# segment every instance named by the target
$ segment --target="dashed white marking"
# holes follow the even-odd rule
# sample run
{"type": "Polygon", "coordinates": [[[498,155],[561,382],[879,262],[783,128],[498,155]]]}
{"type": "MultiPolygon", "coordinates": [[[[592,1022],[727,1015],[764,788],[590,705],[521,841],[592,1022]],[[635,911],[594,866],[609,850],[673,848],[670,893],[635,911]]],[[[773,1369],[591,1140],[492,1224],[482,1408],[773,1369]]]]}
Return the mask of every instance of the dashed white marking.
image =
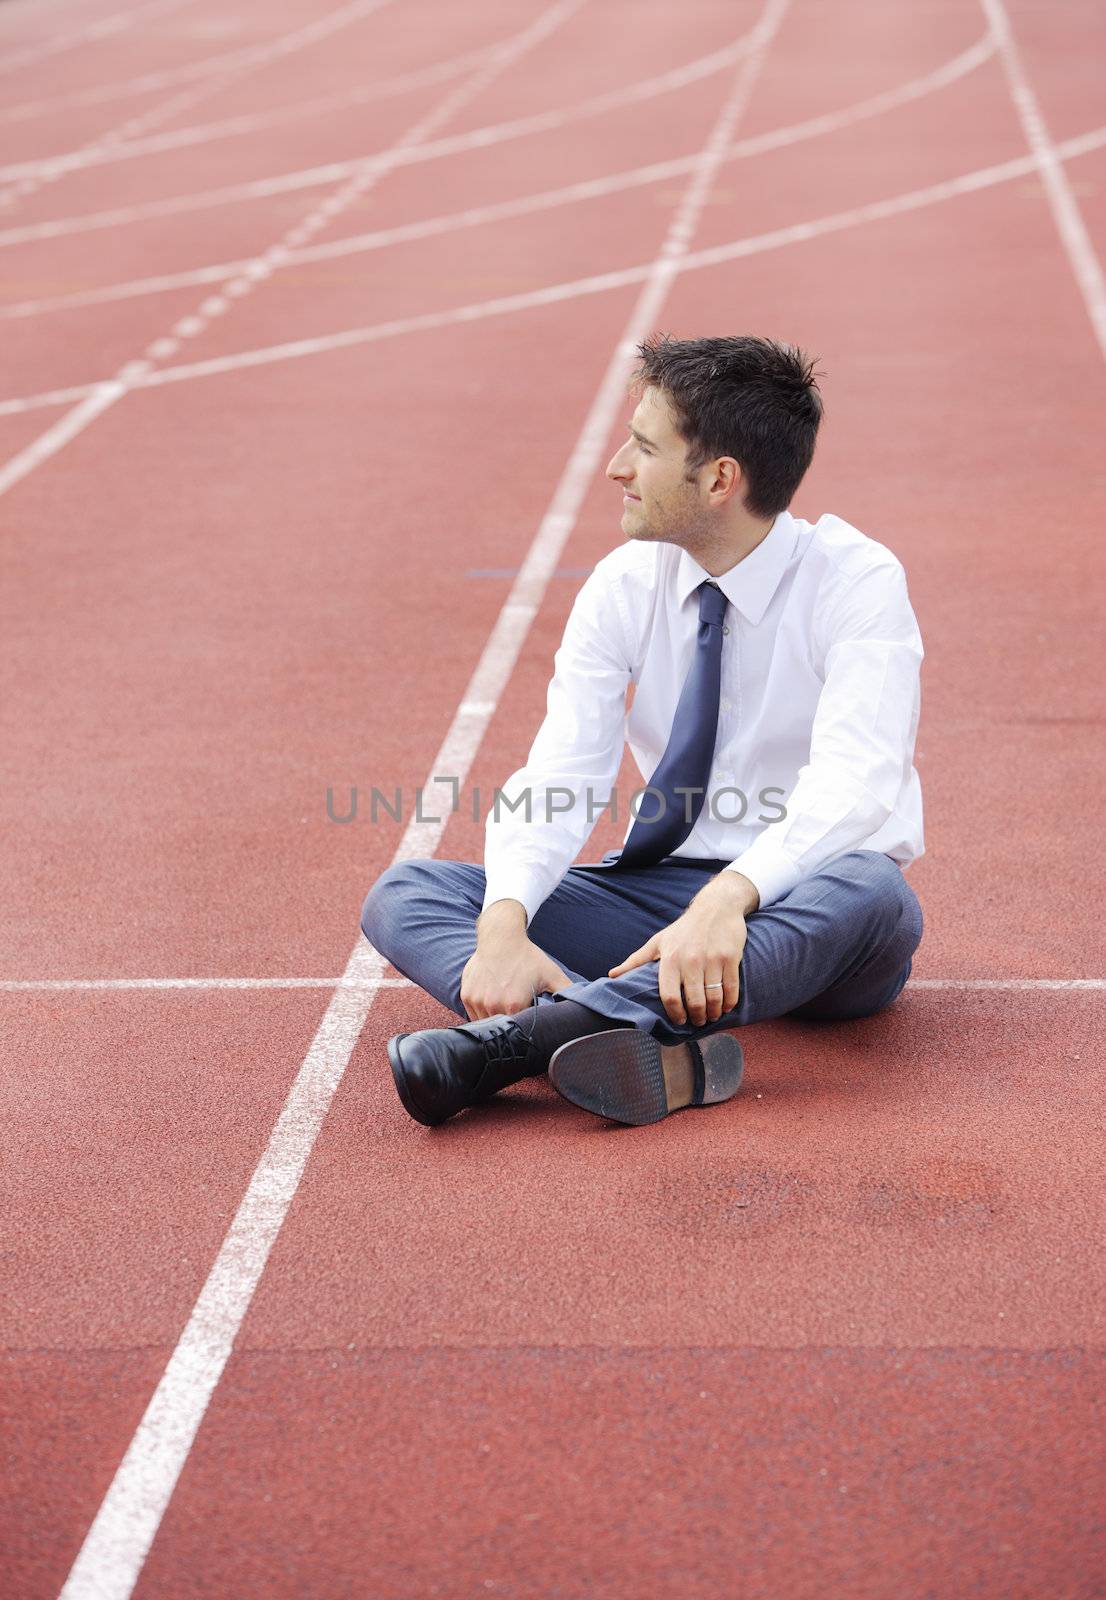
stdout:
{"type": "MultiPolygon", "coordinates": [[[[190,1318],[93,1523],[62,1592],[62,1600],[125,1600],[131,1593],[226,1362],[318,1134],[368,1014],[383,966],[380,955],[361,942],[353,950],[343,978],[370,980],[363,990],[336,989],[281,1115],[190,1318]]],[[[547,586],[624,397],[626,366],[618,350],[648,333],[672,276],[659,257],[612,358],[549,509],[557,521],[548,528],[543,518],[508,603],[536,605],[547,586]]],[[[734,121],[741,113],[767,48],[790,0],[770,0],[754,34],[753,51],[719,118],[672,226],[681,231],[699,211],[734,121]]],[[[504,607],[462,700],[498,703],[529,628],[529,620],[512,619],[504,607]]],[[[487,725],[455,717],[429,773],[451,772],[464,781],[487,725]]],[[[394,859],[433,854],[445,822],[410,820],[394,859]]]]}
{"type": "MultiPolygon", "coordinates": [[[[587,0],[556,0],[522,31],[490,51],[477,71],[453,90],[398,140],[391,154],[397,163],[407,150],[420,143],[513,64],[568,20],[587,0]]],[[[5,492],[61,448],[125,394],[145,381],[145,377],[131,381],[118,372],[111,381],[99,385],[81,402],[70,417],[63,418],[37,440],[13,457],[0,472],[0,493],[5,492]]],[[[385,156],[363,168],[327,203],[326,214],[331,217],[370,190],[387,169],[385,156]]],[[[248,265],[244,277],[262,279],[291,256],[284,237],[266,250],[259,260],[248,265]]],[[[200,335],[209,320],[199,311],[178,321],[171,331],[174,338],[187,339],[200,335]]],[[[378,7],[388,0],[355,0],[360,15],[369,6],[378,7]]],[[[146,362],[156,361],[154,340],[143,354],[146,362]]]]}
{"type": "MultiPolygon", "coordinates": [[[[363,344],[501,316],[642,283],[650,268],[645,264],[513,295],[423,314],[162,369],[152,372],[142,388],[209,377],[242,369],[333,352],[363,344]]],[[[686,255],[675,263],[679,274],[712,267],[732,260],[815,240],[822,236],[931,206],[1023,176],[1036,170],[1034,157],[1026,156],[870,204],[686,255]]],[[[98,386],[93,383],[0,401],[0,417],[82,399],[98,386]]],[[[1055,148],[1060,158],[1071,159],[1106,146],[1106,126],[1059,143],[1055,148]]]]}
{"type": "Polygon", "coordinates": [[[14,188],[0,194],[0,205],[10,205],[46,184],[55,181],[76,168],[93,164],[104,156],[108,159],[134,136],[162,123],[204,98],[222,89],[257,66],[290,55],[389,4],[393,0],[351,0],[322,19],[284,35],[253,52],[249,61],[211,73],[198,85],[179,94],[103,134],[79,151],[68,156],[53,157],[33,165],[33,173],[14,188]]]}
{"type": "Polygon", "coordinates": [[[0,231],[0,245],[9,245],[119,225],[310,187],[320,187],[378,167],[387,171],[396,165],[429,161],[560,127],[689,86],[714,75],[748,54],[749,36],[743,36],[726,47],[654,78],[546,112],[397,151],[391,150],[210,191],[0,231]]]}
{"type": "MultiPolygon", "coordinates": [[[[377,230],[300,250],[299,245],[315,230],[304,225],[287,238],[296,263],[329,260],[543,211],[685,175],[695,163],[693,154],[541,192],[381,230],[377,230]]],[[[935,70],[843,109],[733,143],[724,156],[728,163],[832,133],[941,90],[981,66],[994,52],[994,41],[989,34],[967,50],[935,70]]],[[[83,307],[215,281],[243,269],[245,263],[234,261],[51,298],[19,302],[0,309],[0,318],[22,317],[60,309],[83,307]]]]}

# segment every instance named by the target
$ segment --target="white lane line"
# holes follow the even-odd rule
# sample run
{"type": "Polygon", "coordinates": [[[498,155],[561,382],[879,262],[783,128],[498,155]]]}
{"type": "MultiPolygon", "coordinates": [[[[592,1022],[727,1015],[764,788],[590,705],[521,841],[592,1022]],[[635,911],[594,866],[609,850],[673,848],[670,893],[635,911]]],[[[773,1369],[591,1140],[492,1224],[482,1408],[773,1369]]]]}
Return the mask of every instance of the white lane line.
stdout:
{"type": "MultiPolygon", "coordinates": [[[[237,353],[233,355],[159,369],[131,385],[137,389],[187,381],[332,352],[364,344],[510,314],[638,284],[648,276],[649,266],[644,264],[495,299],[237,353]]],[[[681,274],[809,241],[854,227],[887,219],[991,187],[1036,171],[1035,158],[1026,156],[880,201],[684,256],[677,267],[681,274]]],[[[94,383],[0,401],[0,417],[72,402],[94,392],[94,383]]],[[[1071,159],[1106,146],[1105,126],[1054,147],[1062,158],[1071,159]]]]}
{"type": "Polygon", "coordinates": [[[0,193],[0,206],[10,206],[77,168],[93,164],[100,159],[114,159],[112,152],[125,146],[132,137],[163,123],[200,100],[221,91],[257,67],[289,56],[370,15],[392,0],[348,0],[347,4],[310,24],[287,33],[255,51],[250,61],[207,75],[201,83],[178,94],[98,136],[80,151],[35,163],[8,189],[0,193]]]}
{"type": "MultiPolygon", "coordinates": [[[[253,65],[258,52],[269,48],[264,44],[241,47],[200,59],[187,64],[81,90],[0,108],[0,123],[29,120],[66,110],[153,92],[205,77],[210,74],[253,65]]],[[[376,93],[403,92],[403,88],[418,86],[402,81],[415,78],[417,73],[408,73],[399,78],[370,83],[361,90],[343,92],[331,103],[340,104],[357,104],[362,93],[371,99],[376,93]]],[[[487,51],[482,48],[450,59],[460,64],[457,71],[463,71],[476,64],[487,51]]],[[[286,108],[278,108],[273,114],[279,116],[284,109],[294,111],[300,104],[307,106],[315,102],[296,102],[286,108]]],[[[421,70],[432,73],[442,69],[428,68],[421,70]]]]}
{"type": "MultiPolygon", "coordinates": [[[[681,176],[691,170],[696,156],[689,155],[504,201],[345,238],[292,252],[288,265],[330,260],[544,211],[681,176]]],[[[988,34],[969,49],[933,71],[843,109],[733,143],[724,155],[727,163],[824,136],[936,92],[977,69],[994,54],[994,41],[988,34]]],[[[62,309],[75,309],[217,281],[244,269],[246,263],[239,260],[80,292],[0,306],[0,319],[19,318],[62,309]]]]}
{"type": "MultiPolygon", "coordinates": [[[[141,85],[141,91],[160,89],[205,78],[213,74],[236,73],[241,69],[248,69],[273,59],[274,40],[262,44],[244,47],[130,81],[130,85],[141,85]]],[[[330,37],[334,30],[348,25],[341,12],[353,9],[357,0],[351,0],[351,4],[293,30],[297,40],[290,48],[295,51],[330,37]]],[[[112,86],[99,85],[96,89],[37,102],[33,108],[34,113],[90,104],[117,97],[112,86]]],[[[1,120],[8,120],[28,111],[28,106],[9,108],[1,120]]],[[[172,7],[180,4],[182,0],[159,0],[160,4],[172,7]]]]}
{"type": "MultiPolygon", "coordinates": [[[[375,992],[371,986],[361,990],[336,989],[201,1294],[95,1519],[62,1592],[62,1600],[125,1600],[131,1593],[240,1328],[315,1141],[370,1010],[375,992]]],[[[770,0],[754,34],[754,47],[717,122],[605,374],[550,505],[462,700],[497,705],[594,474],[625,396],[627,370],[634,346],[649,332],[672,279],[675,260],[686,247],[734,124],[741,114],[789,0],[770,0]]],[[[488,722],[455,716],[430,772],[454,772],[464,781],[488,722]]],[[[434,853],[445,822],[410,819],[394,859],[434,853]]],[[[376,980],[383,974],[382,957],[361,941],[354,949],[343,977],[376,980]]]]}
{"type": "MultiPolygon", "coordinates": [[[[546,112],[483,127],[407,149],[399,159],[399,165],[429,161],[549,131],[684,88],[716,75],[745,56],[750,48],[749,36],[743,36],[722,49],[650,79],[546,112]]],[[[389,169],[396,164],[394,149],[199,193],[0,231],[0,247],[104,228],[308,188],[324,186],[376,167],[389,169]]]]}
{"type": "Polygon", "coordinates": [[[1103,356],[1106,357],[1106,283],[1093,245],[1036,98],[1024,71],[1003,0],[981,0],[981,5],[995,37],[1010,92],[1037,170],[1043,183],[1060,237],[1081,291],[1103,356]]]}
{"type": "Polygon", "coordinates": [[[126,390],[126,385],[118,380],[110,380],[94,386],[84,399],[0,469],[0,495],[60,450],[118,400],[126,390]]]}
{"type": "MultiPolygon", "coordinates": [[[[73,168],[153,154],[274,126],[283,126],[301,116],[331,115],[336,108],[380,97],[385,87],[378,85],[203,125],[180,128],[148,138],[114,144],[109,150],[86,149],[0,167],[0,180],[32,175],[43,168],[73,168]]],[[[811,130],[804,137],[832,130],[860,117],[872,115],[933,91],[973,70],[995,54],[995,38],[990,33],[946,64],[898,88],[870,97],[851,113],[828,113],[798,126],[811,130]]],[[[388,92],[393,94],[440,80],[442,74],[457,75],[461,69],[453,62],[389,81],[388,92]]],[[[767,149],[776,147],[772,135],[763,143],[755,139],[746,142],[752,147],[767,149]]]]}
{"type": "Polygon", "coordinates": [[[903,993],[908,993],[913,989],[937,990],[1006,991],[1091,991],[1100,992],[1106,989],[1106,979],[1034,979],[1014,978],[992,979],[959,979],[955,978],[917,979],[910,978],[903,993]]]}
{"type": "MultiPolygon", "coordinates": [[[[181,341],[201,333],[212,316],[227,310],[230,303],[218,295],[197,312],[178,321],[169,335],[153,340],[141,358],[126,363],[109,382],[101,383],[75,408],[0,467],[0,497],[57,452],[124,395],[141,386],[155,372],[155,363],[174,355],[181,341]]],[[[397,162],[408,148],[427,137],[532,48],[541,43],[583,5],[587,0],[555,0],[526,29],[491,50],[482,65],[397,140],[392,153],[397,162]]],[[[245,269],[245,274],[224,286],[231,299],[238,299],[281,269],[288,261],[290,238],[299,242],[323,227],[376,184],[388,168],[378,160],[334,192],[245,269]]],[[[387,0],[357,0],[357,5],[379,5],[387,0]]]]}
{"type": "Polygon", "coordinates": [[[52,39],[14,51],[0,58],[0,73],[10,72],[82,44],[95,43],[102,39],[115,36],[129,28],[179,7],[186,0],[151,0],[148,4],[135,6],[101,19],[67,35],[56,35],[52,39]]]}
{"type": "MultiPolygon", "coordinates": [[[[359,344],[474,321],[626,287],[646,280],[650,270],[647,263],[556,285],[455,308],[439,313],[428,313],[341,332],[164,369],[149,376],[141,386],[152,387],[354,346],[359,344]]],[[[679,264],[678,272],[701,270],[911,212],[995,185],[1035,170],[1033,157],[1021,157],[997,167],[986,168],[918,190],[686,255],[679,264]]],[[[1080,147],[1078,154],[1106,144],[1105,127],[1070,143],[1080,147]]]]}
{"type": "MultiPolygon", "coordinates": [[[[414,984],[408,978],[356,977],[343,975],[335,977],[229,977],[0,980],[0,992],[52,992],[93,991],[104,992],[188,990],[192,991],[369,988],[414,988],[414,984]]],[[[999,979],[945,978],[911,978],[903,992],[907,994],[914,990],[1023,991],[1106,991],[1106,978],[1056,979],[1003,978],[999,979]]]]}
{"type": "MultiPolygon", "coordinates": [[[[337,109],[368,104],[433,86],[464,74],[485,59],[492,47],[484,46],[464,54],[430,66],[347,90],[203,124],[190,125],[116,147],[102,159],[112,161],[194,146],[211,141],[288,125],[313,116],[332,116],[337,109]]],[[[26,160],[0,168],[0,177],[5,180],[35,173],[42,168],[62,163],[67,169],[89,165],[84,150],[26,160]]]]}
{"type": "MultiPolygon", "coordinates": [[[[418,69],[328,96],[287,103],[278,107],[179,130],[182,144],[192,144],[281,125],[338,107],[358,105],[437,83],[467,71],[487,55],[489,47],[481,47],[434,66],[418,69]]],[[[63,97],[57,101],[41,101],[0,111],[0,122],[23,120],[75,104],[99,103],[129,94],[148,93],[180,81],[181,75],[191,78],[226,69],[218,64],[225,58],[218,57],[194,64],[193,68],[153,74],[115,86],[102,86],[74,99],[63,97]]]]}
{"type": "Polygon", "coordinates": [[[98,386],[94,383],[74,386],[63,389],[42,392],[38,395],[0,402],[0,416],[20,414],[28,410],[70,404],[94,392],[98,386]]]}
{"type": "Polygon", "coordinates": [[[269,989],[402,988],[413,987],[411,980],[404,978],[351,978],[335,977],[155,978],[0,980],[0,992],[33,991],[49,992],[92,991],[113,992],[139,990],[210,990],[269,989]]]}

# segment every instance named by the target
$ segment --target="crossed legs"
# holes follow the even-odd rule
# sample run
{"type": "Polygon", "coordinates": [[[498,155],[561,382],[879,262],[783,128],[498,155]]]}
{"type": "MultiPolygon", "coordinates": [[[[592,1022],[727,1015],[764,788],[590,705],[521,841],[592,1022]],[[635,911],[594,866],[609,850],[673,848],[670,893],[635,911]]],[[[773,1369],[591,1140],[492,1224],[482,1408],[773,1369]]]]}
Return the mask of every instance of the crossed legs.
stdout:
{"type": "MultiPolygon", "coordinates": [[[[788,896],[747,918],[747,941],[741,965],[741,992],[737,1007],[705,1027],[670,1022],[658,992],[658,963],[648,963],[614,980],[606,971],[680,915],[702,884],[725,865],[721,862],[684,862],[674,857],[656,867],[618,872],[591,866],[573,867],[532,919],[527,935],[573,979],[570,988],[542,998],[542,1004],[570,999],[615,1022],[643,1029],[666,1045],[788,1014],[810,1019],[844,1019],[869,1015],[888,1006],[905,985],[922,932],[922,909],[897,864],[878,852],[859,850],[841,856],[800,883],[788,896]]],[[[460,994],[461,974],[475,948],[475,924],[483,902],[485,879],[480,865],[427,858],[394,864],[372,887],[362,912],[365,937],[403,974],[465,1020],[460,994]]]]}

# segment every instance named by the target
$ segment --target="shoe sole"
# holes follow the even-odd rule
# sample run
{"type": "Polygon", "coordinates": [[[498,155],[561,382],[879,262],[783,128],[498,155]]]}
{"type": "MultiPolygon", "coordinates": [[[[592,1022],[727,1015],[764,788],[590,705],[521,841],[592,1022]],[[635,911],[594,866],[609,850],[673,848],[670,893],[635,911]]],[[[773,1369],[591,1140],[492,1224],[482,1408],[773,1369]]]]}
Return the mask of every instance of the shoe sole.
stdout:
{"type": "MultiPolygon", "coordinates": [[[[579,1108],[624,1124],[638,1126],[650,1124],[693,1104],[695,1071],[692,1045],[664,1046],[641,1029],[612,1029],[572,1041],[555,1051],[549,1063],[549,1078],[557,1092],[579,1108]]],[[[705,1082],[702,1105],[716,1104],[734,1097],[742,1082],[744,1066],[743,1048],[732,1035],[721,1033],[695,1041],[703,1063],[705,1082]]]]}
{"type": "Polygon", "coordinates": [[[387,1050],[395,1084],[400,1099],[404,1107],[412,1118],[426,1126],[436,1126],[441,1119],[431,1119],[415,1103],[409,1091],[406,1081],[406,1074],[399,1051],[399,1045],[410,1035],[405,1033],[396,1036],[388,1041],[387,1050]]]}

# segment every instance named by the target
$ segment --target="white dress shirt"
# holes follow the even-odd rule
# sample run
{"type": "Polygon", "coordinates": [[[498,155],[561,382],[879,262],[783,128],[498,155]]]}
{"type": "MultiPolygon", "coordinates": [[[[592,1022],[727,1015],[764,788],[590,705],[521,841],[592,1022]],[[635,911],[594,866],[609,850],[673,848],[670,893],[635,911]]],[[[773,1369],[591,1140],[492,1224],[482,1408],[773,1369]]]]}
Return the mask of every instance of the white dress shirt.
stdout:
{"type": "MultiPolygon", "coordinates": [[[[812,524],[783,512],[758,547],[715,581],[726,596],[718,732],[707,799],[689,836],[672,855],[725,861],[757,886],[762,908],[785,896],[804,877],[858,847],[883,852],[905,867],[924,850],[920,781],[912,762],[920,708],[922,643],[901,563],[891,551],[832,514],[812,524]]],[[[555,660],[545,716],[524,766],[500,786],[507,802],[489,812],[486,827],[484,908],[505,897],[521,901],[529,921],[572,864],[610,798],[627,739],[645,787],[668,743],[676,706],[696,648],[699,585],[711,577],[688,553],[672,543],[629,540],[600,560],[577,594],[555,660]]],[[[627,837],[633,822],[627,792],[616,797],[627,837]]]]}

